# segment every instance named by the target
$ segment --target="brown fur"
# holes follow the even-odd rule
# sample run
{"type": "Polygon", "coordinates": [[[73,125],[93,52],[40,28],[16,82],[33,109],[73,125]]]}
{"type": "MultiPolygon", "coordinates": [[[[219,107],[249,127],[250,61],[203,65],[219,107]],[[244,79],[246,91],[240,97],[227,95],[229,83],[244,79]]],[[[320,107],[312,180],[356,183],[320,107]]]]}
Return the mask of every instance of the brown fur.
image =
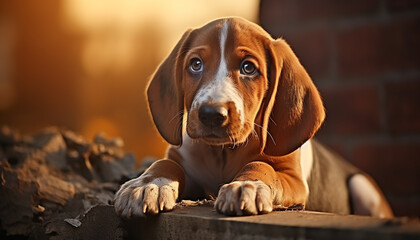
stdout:
{"type": "MultiPolygon", "coordinates": [[[[209,192],[215,195],[221,186],[223,198],[216,203],[217,210],[225,214],[253,214],[269,212],[275,204],[286,208],[295,205],[305,205],[308,194],[302,174],[299,147],[315,134],[324,120],[325,114],[320,95],[307,73],[287,43],[282,39],[273,39],[259,26],[239,18],[227,18],[213,21],[200,28],[187,31],[156,71],[147,88],[147,97],[152,117],[157,128],[164,139],[173,146],[169,148],[166,159],[155,162],[137,181],[124,185],[117,195],[117,211],[124,211],[124,215],[129,215],[132,209],[137,209],[137,201],[144,205],[143,212],[158,213],[157,206],[150,197],[144,203],[132,193],[128,199],[131,184],[136,188],[143,187],[154,188],[146,184],[158,178],[162,178],[179,183],[179,197],[196,196],[198,192],[209,192]],[[192,106],[200,89],[215,80],[221,59],[220,39],[221,29],[227,23],[229,27],[224,54],[229,78],[243,101],[244,123],[234,102],[213,102],[209,99],[206,104],[215,107],[223,107],[228,113],[226,122],[215,130],[200,122],[197,107],[192,106]],[[228,191],[236,191],[239,183],[244,183],[236,194],[255,192],[255,203],[244,200],[246,196],[238,197],[237,202],[233,203],[228,191]],[[198,57],[205,63],[205,70],[200,74],[192,74],[188,70],[191,60],[198,57]],[[259,74],[249,75],[240,74],[239,67],[245,60],[255,64],[259,74]],[[186,132],[191,139],[183,143],[183,123],[186,119],[186,132]],[[212,181],[200,181],[206,171],[212,173],[212,181]],[[199,173],[195,176],[194,171],[200,169],[199,173]]],[[[167,210],[174,206],[167,203],[173,199],[158,203],[167,210]]]]}
{"type": "MultiPolygon", "coordinates": [[[[247,57],[258,67],[260,74],[256,79],[241,79],[234,70],[231,76],[236,86],[243,95],[245,109],[248,117],[247,122],[255,122],[263,127],[256,129],[261,140],[257,147],[260,154],[248,157],[254,160],[245,165],[234,180],[252,180],[259,179],[271,187],[274,195],[274,204],[280,204],[286,206],[305,203],[306,195],[300,168],[298,147],[314,135],[324,119],[324,112],[320,96],[305,70],[284,40],[280,39],[274,40],[260,27],[240,19],[217,20],[200,29],[187,31],[169,56],[160,66],[149,85],[147,93],[151,112],[154,120],[159,131],[166,140],[173,145],[180,145],[182,141],[181,125],[185,103],[188,118],[187,131],[192,138],[201,138],[196,129],[200,128],[196,112],[190,112],[192,101],[198,89],[204,84],[212,80],[217,70],[219,42],[217,33],[224,21],[230,21],[226,52],[229,70],[237,68],[243,59],[247,57]],[[188,60],[198,54],[207,64],[206,71],[214,74],[206,74],[199,81],[185,71],[188,60]],[[268,136],[267,131],[273,136],[268,136]]],[[[243,141],[248,137],[254,126],[249,123],[246,132],[235,132],[237,117],[231,115],[230,130],[238,140],[243,141]]],[[[233,154],[228,161],[237,161],[233,154]]],[[[223,144],[229,143],[229,139],[225,139],[223,144]]]]}

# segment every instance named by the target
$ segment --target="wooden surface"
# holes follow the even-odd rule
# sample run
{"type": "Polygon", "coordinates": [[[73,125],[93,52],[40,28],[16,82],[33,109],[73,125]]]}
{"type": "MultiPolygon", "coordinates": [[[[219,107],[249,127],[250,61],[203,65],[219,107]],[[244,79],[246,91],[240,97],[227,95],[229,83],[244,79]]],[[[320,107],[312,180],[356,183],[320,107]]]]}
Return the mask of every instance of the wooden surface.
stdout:
{"type": "Polygon", "coordinates": [[[258,216],[228,217],[219,214],[209,205],[200,206],[180,207],[173,211],[153,216],[124,220],[118,224],[119,218],[115,214],[112,206],[99,206],[94,208],[81,219],[81,228],[89,236],[104,236],[121,238],[121,230],[126,239],[420,239],[420,222],[416,219],[401,218],[391,219],[381,219],[359,216],[344,216],[332,214],[304,211],[280,211],[258,216]],[[111,226],[119,226],[118,232],[111,226]],[[114,224],[109,224],[110,220],[114,224]]]}

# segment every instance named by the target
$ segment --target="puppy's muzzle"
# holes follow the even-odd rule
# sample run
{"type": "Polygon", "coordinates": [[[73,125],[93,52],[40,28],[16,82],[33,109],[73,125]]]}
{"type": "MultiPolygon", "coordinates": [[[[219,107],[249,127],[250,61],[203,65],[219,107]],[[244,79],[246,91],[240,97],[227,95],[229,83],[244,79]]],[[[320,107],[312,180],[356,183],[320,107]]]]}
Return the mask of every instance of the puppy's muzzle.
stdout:
{"type": "Polygon", "coordinates": [[[221,106],[216,106],[205,104],[200,107],[198,113],[200,122],[205,126],[211,129],[216,129],[225,126],[228,122],[228,111],[225,107],[221,106]]]}

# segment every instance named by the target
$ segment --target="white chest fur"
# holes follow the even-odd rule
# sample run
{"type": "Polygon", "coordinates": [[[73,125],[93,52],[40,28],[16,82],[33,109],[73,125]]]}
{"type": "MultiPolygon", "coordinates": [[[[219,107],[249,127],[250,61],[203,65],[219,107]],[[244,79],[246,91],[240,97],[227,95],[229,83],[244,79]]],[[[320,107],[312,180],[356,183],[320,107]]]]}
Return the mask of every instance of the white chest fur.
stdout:
{"type": "Polygon", "coordinates": [[[187,185],[189,184],[188,181],[192,181],[196,184],[217,195],[218,188],[223,184],[230,182],[241,169],[246,164],[253,160],[249,151],[253,148],[249,148],[245,145],[232,149],[226,146],[211,146],[196,140],[191,139],[187,134],[183,138],[183,145],[178,150],[182,158],[181,164],[186,172],[187,178],[187,185]]]}

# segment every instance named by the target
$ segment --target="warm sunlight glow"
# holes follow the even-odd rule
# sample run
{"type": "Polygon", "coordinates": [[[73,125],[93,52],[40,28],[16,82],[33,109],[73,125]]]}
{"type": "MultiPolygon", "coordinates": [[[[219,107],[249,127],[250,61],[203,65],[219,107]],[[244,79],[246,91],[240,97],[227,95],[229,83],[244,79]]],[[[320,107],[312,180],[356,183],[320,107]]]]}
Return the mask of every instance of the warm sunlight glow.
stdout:
{"type": "Polygon", "coordinates": [[[255,22],[258,18],[259,0],[135,0],[49,0],[40,4],[30,0],[23,4],[18,1],[5,1],[0,4],[0,115],[0,121],[4,124],[17,128],[24,132],[38,131],[44,127],[54,125],[78,132],[90,139],[98,132],[104,132],[112,137],[121,137],[125,143],[125,150],[136,153],[139,162],[146,156],[163,157],[167,144],[160,136],[153,124],[146,104],[145,89],[148,81],[155,70],[187,29],[200,26],[216,18],[236,15],[255,22]]]}
{"type": "Polygon", "coordinates": [[[15,99],[15,85],[12,79],[12,63],[8,60],[13,58],[13,52],[15,45],[15,37],[16,33],[13,28],[12,24],[5,22],[0,22],[0,32],[5,33],[0,35],[0,110],[4,110],[12,106],[15,99]]]}
{"type": "Polygon", "coordinates": [[[181,35],[186,29],[204,24],[206,22],[218,17],[237,15],[255,21],[259,2],[255,0],[240,1],[242,0],[227,1],[223,0],[209,1],[201,1],[185,0],[181,1],[163,0],[159,1],[137,0],[92,0],[88,1],[80,0],[65,0],[65,13],[70,27],[83,31],[87,36],[82,56],[83,65],[87,73],[94,76],[98,76],[105,70],[110,70],[118,72],[127,70],[133,62],[134,56],[138,49],[153,47],[148,45],[141,45],[135,40],[140,36],[155,34],[161,46],[155,48],[156,53],[159,58],[163,58],[181,35]]]}
{"type": "Polygon", "coordinates": [[[103,133],[112,138],[114,137],[118,137],[119,131],[118,126],[107,118],[99,117],[92,117],[86,124],[84,128],[85,129],[82,129],[81,133],[88,138],[91,139],[99,133],[103,133]]]}

